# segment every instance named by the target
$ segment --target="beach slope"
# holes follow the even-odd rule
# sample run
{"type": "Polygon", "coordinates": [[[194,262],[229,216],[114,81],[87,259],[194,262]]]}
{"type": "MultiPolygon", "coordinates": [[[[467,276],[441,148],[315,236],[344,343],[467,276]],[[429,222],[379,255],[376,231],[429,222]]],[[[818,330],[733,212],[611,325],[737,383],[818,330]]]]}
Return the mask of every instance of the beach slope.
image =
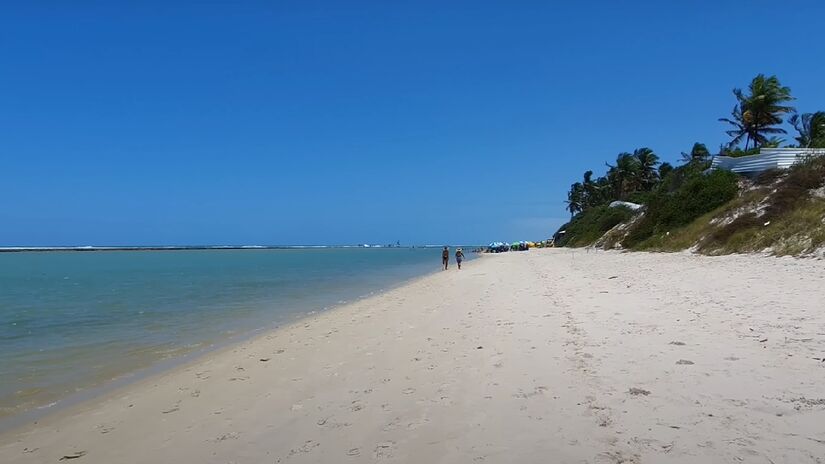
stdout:
{"type": "Polygon", "coordinates": [[[487,462],[632,463],[761,462],[816,463],[825,455],[825,267],[821,261],[744,256],[708,257],[679,254],[592,252],[581,250],[538,250],[489,256],[466,263],[465,269],[432,274],[390,291],[306,319],[136,383],[0,436],[0,463],[142,463],[151,462],[246,463],[487,462]]]}

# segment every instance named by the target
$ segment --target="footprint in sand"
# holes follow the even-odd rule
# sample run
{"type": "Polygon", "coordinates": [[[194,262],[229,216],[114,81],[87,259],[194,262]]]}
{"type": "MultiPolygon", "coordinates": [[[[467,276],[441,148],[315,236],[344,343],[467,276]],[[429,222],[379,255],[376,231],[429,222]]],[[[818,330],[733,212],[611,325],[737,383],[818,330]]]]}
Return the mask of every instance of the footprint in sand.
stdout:
{"type": "Polygon", "coordinates": [[[694,363],[693,361],[682,359],[681,359],[676,362],[677,365],[693,365],[694,363]]]}
{"type": "Polygon", "coordinates": [[[316,423],[319,427],[331,429],[337,429],[351,426],[352,424],[348,422],[339,422],[335,420],[330,416],[329,418],[320,419],[316,423]]]}
{"type": "Polygon", "coordinates": [[[103,424],[101,424],[96,427],[100,432],[101,434],[105,434],[109,433],[115,429],[115,427],[103,424]]]}
{"type": "Polygon", "coordinates": [[[406,429],[411,431],[416,429],[428,423],[429,421],[427,418],[415,421],[414,421],[407,424],[406,429]]]}
{"type": "Polygon", "coordinates": [[[523,399],[527,399],[535,396],[544,394],[548,389],[547,387],[543,386],[536,386],[532,392],[525,392],[520,389],[518,393],[511,395],[515,398],[523,399]]]}
{"type": "Polygon", "coordinates": [[[217,437],[211,441],[215,443],[218,443],[229,440],[235,440],[239,439],[240,435],[238,432],[229,432],[217,437]]]}
{"type": "Polygon", "coordinates": [[[408,395],[414,393],[416,390],[413,388],[407,388],[403,390],[402,389],[402,393],[406,395],[408,395]]]}
{"type": "Polygon", "coordinates": [[[348,450],[346,454],[349,456],[359,456],[360,454],[360,449],[358,448],[353,448],[349,450],[348,450]]]}
{"type": "Polygon", "coordinates": [[[163,415],[164,414],[167,414],[175,412],[180,410],[180,408],[178,404],[166,410],[161,411],[163,415]]]}
{"type": "Polygon", "coordinates": [[[364,409],[364,406],[356,401],[355,401],[351,407],[350,406],[351,411],[356,412],[360,411],[360,410],[364,409]]]}
{"type": "Polygon", "coordinates": [[[395,441],[388,441],[386,442],[380,443],[375,447],[373,452],[374,458],[378,459],[382,459],[391,458],[393,455],[393,450],[395,447],[395,441]]]}
{"type": "Polygon", "coordinates": [[[76,459],[80,458],[86,455],[88,453],[85,451],[76,451],[78,452],[73,452],[65,455],[60,458],[59,461],[73,460],[76,459]]]}
{"type": "Polygon", "coordinates": [[[628,391],[628,393],[632,396],[646,396],[650,395],[651,392],[647,390],[640,388],[635,387],[631,387],[628,391]]]}
{"type": "Polygon", "coordinates": [[[640,456],[633,454],[627,454],[620,451],[611,451],[598,454],[596,457],[596,463],[616,464],[636,464],[640,462],[640,456]]]}
{"type": "Polygon", "coordinates": [[[387,432],[394,430],[399,427],[400,421],[400,417],[395,417],[395,418],[384,426],[382,427],[382,431],[387,432]]]}
{"type": "Polygon", "coordinates": [[[320,446],[320,443],[316,442],[312,440],[307,440],[302,446],[298,448],[291,449],[288,455],[289,458],[298,454],[304,454],[309,453],[316,448],[320,446]]]}

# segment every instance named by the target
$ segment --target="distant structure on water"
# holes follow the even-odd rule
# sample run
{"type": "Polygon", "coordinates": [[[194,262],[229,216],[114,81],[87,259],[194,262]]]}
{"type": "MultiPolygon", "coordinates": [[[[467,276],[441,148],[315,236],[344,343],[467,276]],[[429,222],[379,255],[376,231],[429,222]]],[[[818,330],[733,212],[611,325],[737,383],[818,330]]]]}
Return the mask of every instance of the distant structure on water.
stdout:
{"type": "Polygon", "coordinates": [[[390,244],[383,245],[377,244],[369,244],[365,243],[358,246],[365,248],[400,248],[401,246],[400,241],[398,241],[394,244],[390,243],[390,244]]]}

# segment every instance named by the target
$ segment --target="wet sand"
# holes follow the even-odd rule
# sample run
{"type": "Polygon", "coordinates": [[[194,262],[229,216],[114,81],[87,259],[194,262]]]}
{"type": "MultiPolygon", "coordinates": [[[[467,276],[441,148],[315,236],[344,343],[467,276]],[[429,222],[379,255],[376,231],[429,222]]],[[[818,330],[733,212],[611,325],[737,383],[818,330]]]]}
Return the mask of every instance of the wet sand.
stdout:
{"type": "Polygon", "coordinates": [[[490,462],[651,463],[817,463],[825,456],[825,268],[823,261],[753,256],[704,257],[692,255],[536,250],[489,256],[466,263],[464,270],[435,273],[380,295],[319,314],[65,410],[0,436],[0,463],[134,463],[157,462],[242,463],[490,462]]]}

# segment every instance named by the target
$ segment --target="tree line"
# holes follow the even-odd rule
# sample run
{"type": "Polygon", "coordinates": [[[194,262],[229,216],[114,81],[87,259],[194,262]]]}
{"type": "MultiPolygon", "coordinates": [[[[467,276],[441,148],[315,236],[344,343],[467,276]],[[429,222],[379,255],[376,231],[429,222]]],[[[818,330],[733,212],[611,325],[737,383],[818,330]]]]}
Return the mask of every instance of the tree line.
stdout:
{"type": "MultiPolygon", "coordinates": [[[[736,101],[729,117],[718,120],[730,126],[726,133],[732,140],[719,147],[719,155],[736,157],[757,154],[760,148],[779,147],[825,148],[825,110],[809,113],[799,113],[790,103],[795,100],[789,87],[782,85],[777,77],[760,74],[753,78],[746,90],[736,88],[732,90],[736,101]],[[788,133],[782,126],[786,121],[796,130],[795,144],[787,145],[781,136],[788,133]]],[[[567,196],[567,209],[573,216],[590,208],[607,204],[614,201],[631,201],[645,204],[645,198],[655,189],[660,188],[669,176],[700,172],[707,169],[712,155],[704,144],[697,142],[688,153],[682,152],[681,166],[675,167],[668,162],[661,163],[659,157],[652,149],[645,147],[619,154],[614,164],[607,164],[607,173],[594,179],[592,170],[585,171],[581,181],[572,184],[567,196]]]]}

